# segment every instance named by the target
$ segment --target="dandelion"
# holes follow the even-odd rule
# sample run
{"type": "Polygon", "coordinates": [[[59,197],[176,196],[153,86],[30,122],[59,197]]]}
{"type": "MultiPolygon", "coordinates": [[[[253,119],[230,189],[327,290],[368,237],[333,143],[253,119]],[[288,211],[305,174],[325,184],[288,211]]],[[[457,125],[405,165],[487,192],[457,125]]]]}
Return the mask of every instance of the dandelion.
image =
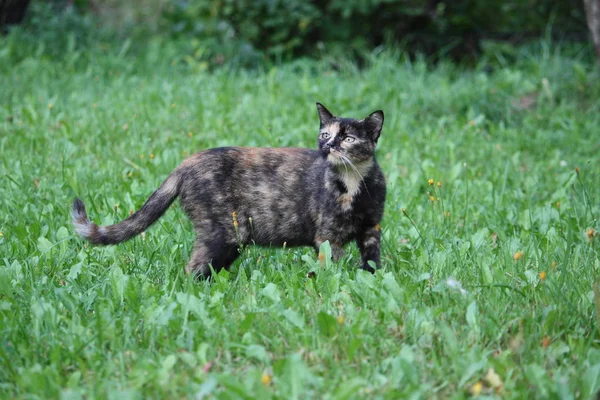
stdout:
{"type": "Polygon", "coordinates": [[[48,108],[49,110],[53,109],[54,105],[55,104],[50,103],[48,104],[48,108]]]}
{"type": "Polygon", "coordinates": [[[442,184],[441,181],[438,181],[437,183],[437,187],[440,188],[441,188],[442,184]]]}
{"type": "Polygon", "coordinates": [[[434,185],[434,179],[429,179],[428,182],[429,185],[432,186],[434,185]]]}
{"type": "Polygon", "coordinates": [[[513,259],[516,261],[517,261],[524,257],[524,252],[522,251],[518,251],[513,255],[513,259]]]}
{"type": "Polygon", "coordinates": [[[232,213],[233,224],[235,229],[237,230],[238,227],[237,214],[234,210],[232,213]]]}
{"type": "Polygon", "coordinates": [[[481,393],[483,389],[483,385],[482,382],[478,381],[471,387],[470,391],[473,396],[479,396],[481,393]]]}
{"type": "Polygon", "coordinates": [[[431,202],[435,202],[436,198],[434,196],[430,196],[429,199],[431,202]]]}
{"type": "Polygon", "coordinates": [[[150,155],[149,153],[149,157],[151,160],[155,158],[155,156],[152,152],[150,155]]]}
{"type": "Polygon", "coordinates": [[[187,134],[190,139],[193,135],[194,134],[190,131],[191,132],[187,132],[189,133],[187,134]]]}
{"type": "Polygon", "coordinates": [[[345,321],[345,319],[343,315],[339,315],[336,319],[338,323],[338,324],[343,325],[345,321]]]}
{"type": "Polygon", "coordinates": [[[266,386],[270,385],[272,381],[272,376],[266,372],[262,374],[261,379],[261,383],[266,386]]]}
{"type": "Polygon", "coordinates": [[[542,271],[538,274],[540,281],[544,281],[546,279],[546,275],[547,275],[545,271],[542,271]]]}
{"type": "Polygon", "coordinates": [[[560,209],[561,204],[560,201],[557,201],[555,205],[557,209],[560,209]]]}
{"type": "Polygon", "coordinates": [[[586,231],[587,236],[588,240],[591,241],[594,239],[595,234],[595,230],[592,228],[591,228],[586,231]]]}

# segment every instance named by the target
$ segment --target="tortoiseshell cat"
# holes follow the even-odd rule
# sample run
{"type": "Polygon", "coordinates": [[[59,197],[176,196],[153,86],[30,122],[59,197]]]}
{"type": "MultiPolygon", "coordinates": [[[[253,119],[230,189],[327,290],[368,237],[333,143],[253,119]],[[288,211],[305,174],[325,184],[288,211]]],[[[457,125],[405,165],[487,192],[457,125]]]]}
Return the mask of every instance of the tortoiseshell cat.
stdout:
{"type": "Polygon", "coordinates": [[[255,244],[262,245],[313,246],[317,251],[324,241],[330,241],[334,260],[343,255],[343,246],[352,240],[356,241],[362,257],[362,269],[374,272],[368,261],[373,261],[379,268],[380,252],[380,223],[384,209],[386,190],[384,176],[373,154],[382,129],[384,116],[382,111],[375,111],[363,120],[334,117],[322,104],[317,103],[320,122],[318,141],[319,151],[300,148],[251,148],[229,147],[211,149],[199,152],[183,161],[151,196],[140,209],[122,222],[109,226],[98,226],[89,221],[83,202],[75,198],[72,209],[73,222],[78,233],[93,244],[106,245],[123,242],[142,232],[158,219],[178,196],[183,208],[194,224],[196,239],[186,271],[201,277],[209,277],[211,273],[210,264],[216,271],[229,267],[238,256],[240,245],[255,244]]]}

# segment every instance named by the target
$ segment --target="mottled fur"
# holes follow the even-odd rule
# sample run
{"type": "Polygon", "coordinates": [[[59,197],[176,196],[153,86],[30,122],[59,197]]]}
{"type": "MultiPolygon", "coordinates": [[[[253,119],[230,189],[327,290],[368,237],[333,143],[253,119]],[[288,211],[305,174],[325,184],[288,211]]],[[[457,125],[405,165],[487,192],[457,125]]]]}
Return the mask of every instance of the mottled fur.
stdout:
{"type": "Polygon", "coordinates": [[[217,148],[199,152],[182,162],[150,197],[141,209],[122,222],[109,226],[98,226],[89,221],[82,200],[76,199],[73,205],[72,214],[76,232],[94,244],[106,245],[120,243],[144,231],[161,216],[178,196],[183,208],[193,222],[196,233],[196,240],[186,271],[199,276],[210,276],[210,264],[216,270],[228,267],[238,256],[241,245],[254,244],[269,246],[313,246],[316,250],[327,239],[331,244],[334,257],[339,258],[343,253],[342,246],[355,239],[362,256],[362,268],[372,271],[369,260],[379,266],[380,252],[380,222],[383,214],[386,191],[384,176],[375,159],[374,152],[383,124],[383,112],[377,111],[363,120],[358,120],[334,117],[325,107],[317,103],[320,118],[319,151],[299,148],[245,148],[235,147],[217,148]]]}

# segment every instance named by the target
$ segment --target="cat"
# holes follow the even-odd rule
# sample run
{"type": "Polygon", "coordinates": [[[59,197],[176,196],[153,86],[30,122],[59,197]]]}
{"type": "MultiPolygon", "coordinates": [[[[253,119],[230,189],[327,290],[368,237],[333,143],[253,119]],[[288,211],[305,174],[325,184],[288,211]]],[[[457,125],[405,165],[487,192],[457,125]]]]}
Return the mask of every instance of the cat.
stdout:
{"type": "Polygon", "coordinates": [[[330,242],[334,261],[343,256],[343,246],[353,240],[357,243],[362,259],[361,268],[371,272],[380,267],[380,223],[383,215],[386,193],[385,178],[375,158],[375,148],[383,128],[384,114],[380,109],[361,120],[336,117],[321,104],[317,103],[320,126],[318,138],[318,151],[304,148],[253,148],[231,147],[214,148],[196,153],[183,161],[148,199],[140,210],[121,222],[111,226],[99,226],[89,221],[83,201],[76,197],[72,207],[72,217],[76,232],[93,244],[102,245],[116,244],[128,240],[144,231],[160,217],[177,197],[194,226],[196,237],[186,272],[195,276],[207,278],[211,276],[211,266],[214,271],[229,267],[239,255],[241,247],[250,244],[269,246],[313,246],[317,252],[324,241],[330,242]]]}

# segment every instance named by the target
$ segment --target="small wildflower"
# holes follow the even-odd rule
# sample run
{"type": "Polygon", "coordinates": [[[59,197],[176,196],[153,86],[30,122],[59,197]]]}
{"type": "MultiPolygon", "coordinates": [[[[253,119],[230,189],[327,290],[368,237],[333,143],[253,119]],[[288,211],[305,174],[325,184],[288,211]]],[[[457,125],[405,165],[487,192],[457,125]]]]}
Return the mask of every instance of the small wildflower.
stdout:
{"type": "Polygon", "coordinates": [[[437,187],[440,188],[441,188],[442,184],[441,181],[438,181],[437,183],[437,187]]]}
{"type": "Polygon", "coordinates": [[[560,209],[561,204],[560,201],[557,201],[555,205],[557,209],[560,209]]]}
{"type": "Polygon", "coordinates": [[[522,251],[518,251],[513,255],[513,259],[516,261],[517,261],[524,257],[524,252],[522,251]]]}
{"type": "Polygon", "coordinates": [[[546,275],[547,275],[545,271],[542,271],[538,274],[540,281],[544,281],[546,279],[546,275]]]}
{"type": "Polygon", "coordinates": [[[204,373],[209,373],[213,365],[213,363],[211,360],[204,365],[202,369],[204,373]]]}
{"type": "Polygon", "coordinates": [[[546,336],[545,335],[541,342],[541,346],[545,349],[549,347],[551,343],[550,337],[546,336]]]}
{"type": "Polygon", "coordinates": [[[155,158],[155,156],[152,152],[150,155],[149,153],[149,157],[151,160],[155,158]]]}
{"type": "Polygon", "coordinates": [[[579,167],[576,167],[575,170],[578,175],[579,175],[580,171],[579,167]]]}
{"type": "Polygon", "coordinates": [[[588,240],[591,241],[594,239],[595,234],[595,230],[592,228],[591,228],[586,231],[587,236],[588,240]]]}
{"type": "Polygon", "coordinates": [[[434,185],[434,179],[429,179],[428,182],[429,185],[432,186],[434,185]]]}
{"type": "Polygon", "coordinates": [[[2,232],[0,232],[0,237],[4,237],[4,233],[2,232]]]}
{"type": "Polygon", "coordinates": [[[345,321],[345,319],[343,315],[339,315],[336,319],[338,323],[338,324],[343,325],[345,321]]]}
{"type": "Polygon", "coordinates": [[[408,216],[407,212],[405,208],[401,208],[401,212],[405,215],[408,216]]]}
{"type": "Polygon", "coordinates": [[[483,387],[483,386],[482,382],[478,381],[471,387],[470,392],[473,396],[478,396],[481,394],[483,387]]]}
{"type": "Polygon", "coordinates": [[[142,240],[145,241],[146,239],[146,232],[142,232],[141,235],[142,240]]]}
{"type": "Polygon", "coordinates": [[[429,199],[431,202],[435,202],[436,198],[434,196],[430,196],[429,199]]]}
{"type": "Polygon", "coordinates": [[[271,375],[267,373],[263,373],[261,377],[261,383],[266,386],[270,385],[272,381],[272,377],[271,375]]]}
{"type": "Polygon", "coordinates": [[[130,217],[134,212],[133,209],[130,209],[129,212],[130,217]]]}
{"type": "Polygon", "coordinates": [[[119,207],[119,203],[115,203],[117,204],[113,204],[115,205],[113,206],[116,211],[119,207]]]}
{"type": "Polygon", "coordinates": [[[451,214],[450,212],[444,211],[443,212],[443,216],[447,218],[449,218],[451,214]]]}
{"type": "Polygon", "coordinates": [[[557,265],[557,264],[554,260],[551,264],[551,268],[554,270],[556,269],[557,265]]]}
{"type": "Polygon", "coordinates": [[[48,109],[51,110],[54,106],[54,104],[50,103],[48,105],[48,109]]]}
{"type": "Polygon", "coordinates": [[[183,156],[187,156],[188,155],[188,151],[186,150],[183,151],[183,156]]]}
{"type": "Polygon", "coordinates": [[[563,160],[562,159],[559,163],[560,166],[562,167],[566,167],[568,165],[567,161],[563,160]]]}
{"type": "Polygon", "coordinates": [[[190,139],[193,135],[194,134],[190,131],[191,132],[187,132],[189,133],[187,134],[190,139]]]}

